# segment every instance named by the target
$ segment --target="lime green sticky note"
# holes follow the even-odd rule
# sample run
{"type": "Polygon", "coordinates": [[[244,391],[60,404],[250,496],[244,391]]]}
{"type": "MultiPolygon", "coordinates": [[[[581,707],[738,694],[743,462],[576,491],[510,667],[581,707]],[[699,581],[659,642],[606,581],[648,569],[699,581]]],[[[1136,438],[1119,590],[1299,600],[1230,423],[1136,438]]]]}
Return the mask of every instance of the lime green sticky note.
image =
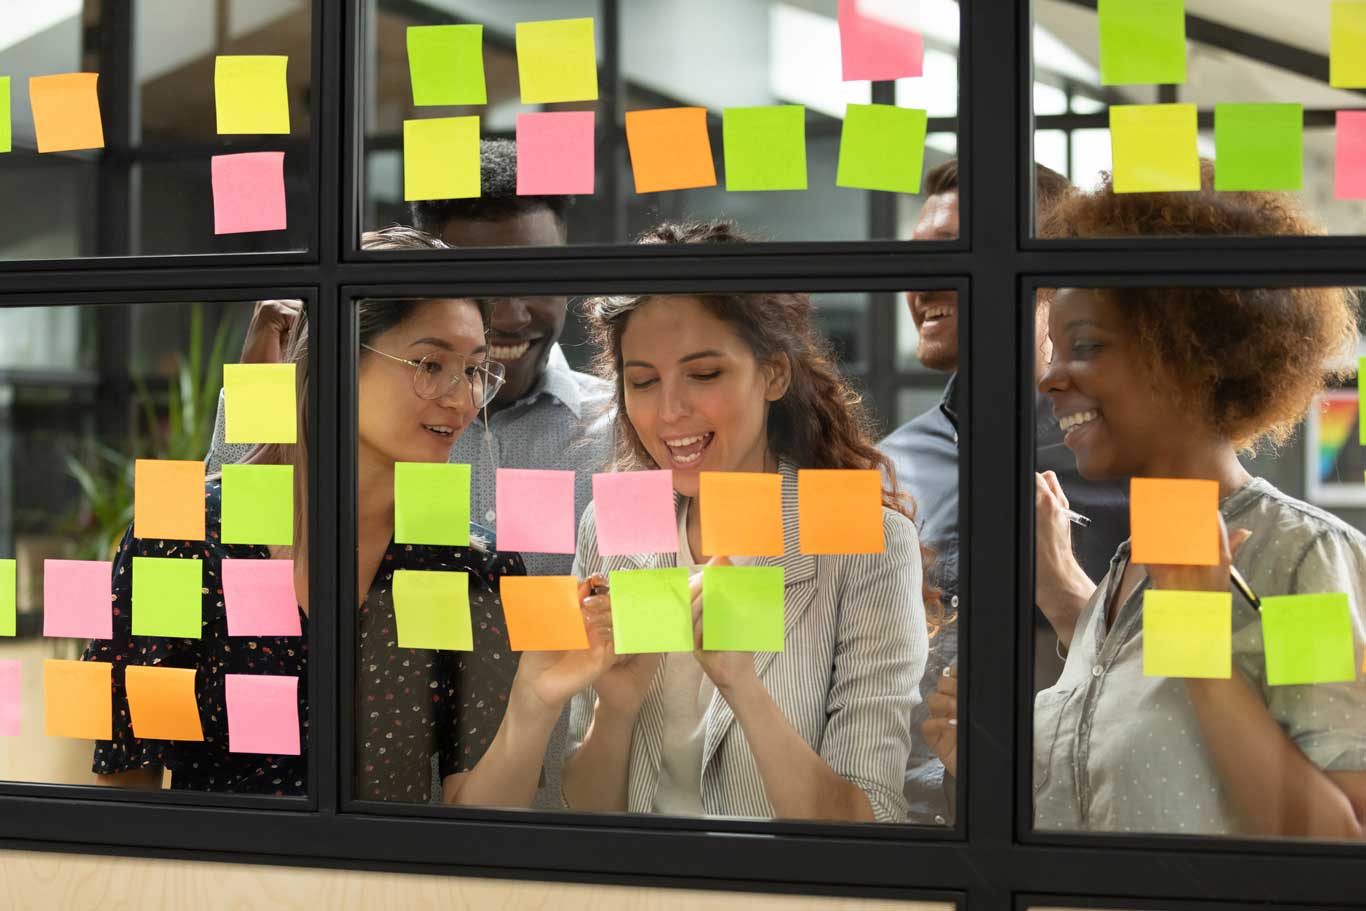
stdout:
{"type": "Polygon", "coordinates": [[[17,584],[16,560],[12,559],[0,559],[0,636],[16,636],[17,584]]]}
{"type": "Polygon", "coordinates": [[[469,599],[469,574],[464,572],[396,570],[393,577],[393,593],[398,646],[402,648],[466,651],[473,651],[472,628],[469,599]]]}
{"type": "Polygon", "coordinates": [[[1145,676],[1161,677],[1228,679],[1232,673],[1232,595],[1228,592],[1192,592],[1150,589],[1144,592],[1143,621],[1143,656],[1145,676]]]}
{"type": "Polygon", "coordinates": [[[1109,110],[1113,157],[1113,182],[1115,193],[1195,191],[1200,190],[1200,167],[1197,144],[1197,117],[1195,104],[1159,104],[1155,105],[1116,105],[1109,110]]]}
{"type": "Polygon", "coordinates": [[[481,196],[480,162],[480,129],[478,116],[408,120],[404,121],[404,192],[406,201],[440,199],[475,198],[481,196]]]}
{"type": "Polygon", "coordinates": [[[723,109],[723,135],[726,191],[767,190],[805,190],[807,186],[807,172],[805,134],[805,107],[797,105],[740,108],[723,109]]]}
{"type": "Polygon", "coordinates": [[[482,105],[487,103],[482,44],[482,24],[411,26],[407,28],[407,50],[414,105],[482,105]]]}
{"type": "Polygon", "coordinates": [[[443,545],[465,547],[470,545],[470,466],[465,464],[399,462],[395,464],[394,483],[395,511],[395,542],[403,544],[443,545]]]}
{"type": "Polygon", "coordinates": [[[297,442],[296,367],[293,363],[280,364],[224,364],[225,441],[231,444],[282,443],[291,445],[297,442]]]}
{"type": "Polygon", "coordinates": [[[762,566],[704,566],[703,571],[703,646],[704,650],[759,651],[782,652],[784,643],[784,571],[782,567],[762,566]]]}
{"type": "Polygon", "coordinates": [[[193,639],[200,639],[202,626],[203,562],[195,558],[166,558],[134,557],[132,571],[132,635],[193,639]]]}
{"type": "Polygon", "coordinates": [[[217,133],[222,134],[288,134],[290,130],[287,79],[286,79],[288,56],[260,55],[224,55],[215,58],[215,92],[217,133]]]}
{"type": "Polygon", "coordinates": [[[1160,84],[1180,84],[1186,82],[1186,45],[1184,0],[1099,0],[1101,85],[1160,84]]]}
{"type": "Polygon", "coordinates": [[[920,191],[927,124],[927,111],[879,104],[848,104],[843,124],[836,181],[836,186],[915,194],[920,191]]]}
{"type": "Polygon", "coordinates": [[[1217,104],[1215,110],[1216,159],[1215,166],[1215,188],[1220,191],[1301,190],[1303,183],[1303,109],[1301,104],[1217,104]]]}
{"type": "Polygon", "coordinates": [[[1366,3],[1361,0],[1334,0],[1330,5],[1330,86],[1338,88],[1366,88],[1366,3]]]}
{"type": "Polygon", "coordinates": [[[617,654],[680,652],[693,651],[695,646],[688,570],[684,568],[613,571],[609,575],[614,647],[617,654]]]}
{"type": "Polygon", "coordinates": [[[1291,685],[1354,681],[1356,677],[1355,649],[1349,596],[1341,593],[1263,597],[1261,613],[1267,679],[1268,685],[1291,685]]]}
{"type": "Polygon", "coordinates": [[[1366,356],[1359,358],[1358,381],[1359,425],[1360,444],[1366,447],[1366,356]]]}
{"type": "Polygon", "coordinates": [[[593,18],[578,18],[517,23],[515,38],[521,98],[522,104],[533,104],[596,100],[598,96],[596,50],[593,18]]]}
{"type": "Polygon", "coordinates": [[[12,151],[11,91],[11,77],[0,77],[0,153],[7,153],[12,151]]]}
{"type": "Polygon", "coordinates": [[[294,474],[292,465],[248,465],[226,464],[222,467],[221,509],[221,541],[226,544],[240,544],[292,546],[294,542],[294,474]]]}

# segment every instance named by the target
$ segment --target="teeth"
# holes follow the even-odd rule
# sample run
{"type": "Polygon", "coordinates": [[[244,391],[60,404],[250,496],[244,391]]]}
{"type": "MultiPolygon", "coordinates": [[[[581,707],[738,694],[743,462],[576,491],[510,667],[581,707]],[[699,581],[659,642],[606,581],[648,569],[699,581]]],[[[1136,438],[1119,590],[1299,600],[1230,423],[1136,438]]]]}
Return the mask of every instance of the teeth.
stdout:
{"type": "Polygon", "coordinates": [[[429,430],[443,434],[453,434],[455,429],[447,425],[423,425],[429,430]]]}
{"type": "Polygon", "coordinates": [[[673,447],[683,447],[692,445],[703,440],[705,435],[696,435],[688,437],[671,440],[665,440],[666,445],[673,447]]]}
{"type": "Polygon", "coordinates": [[[674,461],[680,464],[689,464],[696,461],[701,457],[702,453],[699,452],[689,456],[684,456],[676,454],[673,454],[674,461]]]}
{"type": "Polygon", "coordinates": [[[524,342],[514,346],[490,346],[489,351],[490,357],[496,360],[516,360],[525,354],[530,346],[530,342],[524,342]]]}
{"type": "Polygon", "coordinates": [[[954,308],[950,307],[937,307],[926,310],[924,318],[925,320],[940,318],[949,316],[954,313],[954,308]]]}
{"type": "Polygon", "coordinates": [[[1080,412],[1065,416],[1059,419],[1059,426],[1063,431],[1067,431],[1073,428],[1089,422],[1099,417],[1098,411],[1092,410],[1080,412]]]}

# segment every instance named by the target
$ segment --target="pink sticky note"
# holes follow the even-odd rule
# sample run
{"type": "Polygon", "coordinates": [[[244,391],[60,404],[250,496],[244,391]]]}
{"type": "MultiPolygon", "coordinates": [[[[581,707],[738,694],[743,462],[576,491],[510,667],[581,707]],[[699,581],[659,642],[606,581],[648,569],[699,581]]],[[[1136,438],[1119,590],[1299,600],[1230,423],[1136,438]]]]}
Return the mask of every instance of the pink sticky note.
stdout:
{"type": "Polygon", "coordinates": [[[574,471],[498,469],[496,476],[496,547],[501,550],[541,553],[574,554],[576,540],[574,471]]]}
{"type": "Polygon", "coordinates": [[[1366,199],[1366,111],[1338,111],[1336,125],[1336,163],[1335,196],[1339,199],[1366,199]]]}
{"type": "Polygon", "coordinates": [[[593,494],[599,552],[602,556],[677,552],[679,545],[672,472],[666,470],[600,473],[593,476],[593,494]]]}
{"type": "Polygon", "coordinates": [[[838,16],[844,81],[865,80],[879,81],[922,76],[924,51],[922,35],[905,21],[908,13],[914,13],[917,3],[913,0],[838,0],[838,16]]]}
{"type": "Polygon", "coordinates": [[[229,732],[229,752],[286,755],[300,755],[300,728],[298,710],[298,677],[270,675],[224,674],[229,732]]]}
{"type": "Polygon", "coordinates": [[[86,639],[112,639],[112,563],[103,561],[44,560],[44,636],[86,639]]]}
{"type": "Polygon", "coordinates": [[[211,166],[214,206],[215,234],[284,230],[287,226],[287,218],[283,171],[284,152],[259,152],[212,156],[211,166]]]}
{"type": "Polygon", "coordinates": [[[16,660],[0,660],[0,737],[16,737],[20,735],[20,725],[22,713],[22,700],[20,670],[20,662],[16,660]]]}
{"type": "Polygon", "coordinates": [[[517,194],[522,195],[548,195],[593,194],[595,187],[595,166],[594,149],[595,111],[571,111],[518,114],[516,130],[517,150],[517,194]]]}
{"type": "Polygon", "coordinates": [[[223,591],[229,636],[252,636],[285,637],[301,635],[301,625],[294,585],[294,561],[283,559],[225,559],[221,561],[223,591]]]}

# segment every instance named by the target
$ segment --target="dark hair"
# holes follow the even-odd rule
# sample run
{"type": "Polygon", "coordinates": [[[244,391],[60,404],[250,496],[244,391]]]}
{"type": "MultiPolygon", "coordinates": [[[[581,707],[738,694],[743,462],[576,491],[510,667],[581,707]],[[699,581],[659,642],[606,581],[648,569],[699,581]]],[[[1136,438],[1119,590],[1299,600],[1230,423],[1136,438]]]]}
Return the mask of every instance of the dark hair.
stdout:
{"type": "MultiPolygon", "coordinates": [[[[1075,189],[1062,174],[1035,162],[1035,207],[1040,219],[1057,203],[1074,193],[1075,189]]],[[[955,158],[940,164],[926,174],[924,192],[927,197],[957,191],[959,187],[959,161],[955,158]]]]}
{"type": "Polygon", "coordinates": [[[483,139],[480,144],[481,196],[467,199],[427,200],[410,202],[411,216],[417,228],[431,235],[440,236],[446,224],[454,220],[477,221],[500,221],[542,209],[550,211],[562,226],[565,222],[567,211],[574,198],[570,196],[519,196],[517,192],[517,168],[516,143],[506,139],[483,139]]]}

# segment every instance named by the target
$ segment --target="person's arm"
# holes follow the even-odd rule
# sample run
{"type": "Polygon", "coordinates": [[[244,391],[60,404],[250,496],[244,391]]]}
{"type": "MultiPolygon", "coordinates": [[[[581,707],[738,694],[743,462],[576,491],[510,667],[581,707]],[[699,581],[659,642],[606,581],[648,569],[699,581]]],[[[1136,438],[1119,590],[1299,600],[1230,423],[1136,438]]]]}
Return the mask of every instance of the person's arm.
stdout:
{"type": "Polygon", "coordinates": [[[1070,507],[1055,473],[1048,471],[1036,476],[1036,528],[1035,549],[1036,555],[1035,602],[1055,631],[1063,647],[1068,648],[1074,635],[1076,623],[1096,588],[1076,558],[1072,545],[1070,521],[1063,511],[1070,507]]]}
{"type": "Polygon", "coordinates": [[[945,668],[945,674],[938,679],[936,691],[926,699],[931,716],[922,724],[921,732],[945,768],[946,790],[951,792],[950,780],[956,777],[956,760],[958,736],[957,664],[945,668]]]}

